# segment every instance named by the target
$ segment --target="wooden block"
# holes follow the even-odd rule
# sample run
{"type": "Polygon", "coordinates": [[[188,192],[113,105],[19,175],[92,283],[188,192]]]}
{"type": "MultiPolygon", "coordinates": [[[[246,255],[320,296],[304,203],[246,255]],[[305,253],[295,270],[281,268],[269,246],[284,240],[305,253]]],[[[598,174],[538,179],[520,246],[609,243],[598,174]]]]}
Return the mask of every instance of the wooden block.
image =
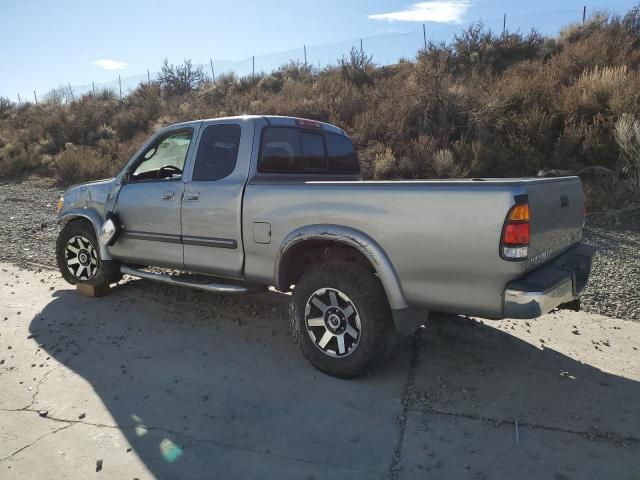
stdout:
{"type": "Polygon", "coordinates": [[[77,292],[81,295],[88,297],[100,297],[106,295],[110,292],[110,285],[93,286],[85,283],[81,283],[76,285],[77,292]]]}

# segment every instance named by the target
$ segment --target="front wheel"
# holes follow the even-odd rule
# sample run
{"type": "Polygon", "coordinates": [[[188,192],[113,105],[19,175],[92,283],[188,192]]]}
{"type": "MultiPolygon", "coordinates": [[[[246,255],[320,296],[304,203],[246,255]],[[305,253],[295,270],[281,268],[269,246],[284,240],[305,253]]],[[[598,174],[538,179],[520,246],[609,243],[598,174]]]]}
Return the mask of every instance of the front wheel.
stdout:
{"type": "Polygon", "coordinates": [[[65,225],[59,234],[56,244],[56,256],[58,267],[64,279],[71,284],[85,283],[95,286],[102,286],[119,281],[121,277],[118,265],[113,261],[106,262],[101,260],[99,248],[94,229],[92,224],[86,220],[81,219],[72,221],[65,225]]]}
{"type": "Polygon", "coordinates": [[[319,370],[337,377],[352,377],[365,374],[384,361],[394,342],[396,335],[387,298],[379,279],[372,273],[356,264],[347,262],[329,262],[304,273],[295,286],[290,304],[290,319],[293,336],[305,357],[319,370]]]}

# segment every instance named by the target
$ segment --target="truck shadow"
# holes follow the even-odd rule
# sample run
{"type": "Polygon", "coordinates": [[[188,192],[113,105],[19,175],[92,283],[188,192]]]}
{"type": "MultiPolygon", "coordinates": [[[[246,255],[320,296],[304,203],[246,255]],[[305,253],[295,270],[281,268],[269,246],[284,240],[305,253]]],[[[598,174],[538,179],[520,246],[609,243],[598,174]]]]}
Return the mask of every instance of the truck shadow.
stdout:
{"type": "MultiPolygon", "coordinates": [[[[146,468],[157,478],[388,478],[399,430],[398,418],[402,411],[408,372],[413,369],[414,407],[435,412],[554,425],[563,428],[588,430],[596,421],[600,428],[623,433],[639,431],[640,408],[632,402],[640,397],[640,383],[606,373],[549,349],[541,349],[488,326],[460,317],[438,316],[417,336],[400,344],[390,362],[373,376],[352,381],[337,380],[317,372],[303,360],[288,333],[285,296],[270,292],[234,297],[194,292],[133,280],[115,288],[111,295],[100,299],[85,299],[65,289],[31,321],[30,332],[46,352],[82,378],[68,376],[61,385],[49,381],[41,386],[39,402],[53,402],[66,412],[86,412],[85,422],[117,425],[146,468]],[[98,398],[87,398],[84,380],[90,384],[98,398]],[[418,348],[417,364],[411,365],[411,348],[418,348]]],[[[106,473],[110,462],[107,451],[104,461],[106,473]]],[[[53,406],[49,416],[57,416],[53,406]]]]}

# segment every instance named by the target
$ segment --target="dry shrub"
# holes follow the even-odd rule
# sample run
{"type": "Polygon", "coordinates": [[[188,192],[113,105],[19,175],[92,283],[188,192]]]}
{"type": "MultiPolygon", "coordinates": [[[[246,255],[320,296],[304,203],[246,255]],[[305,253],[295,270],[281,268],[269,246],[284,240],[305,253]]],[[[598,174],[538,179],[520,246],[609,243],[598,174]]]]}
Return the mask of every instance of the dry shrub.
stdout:
{"type": "Polygon", "coordinates": [[[434,170],[435,174],[438,178],[464,177],[467,173],[461,165],[455,161],[454,156],[452,151],[448,149],[440,149],[434,154],[431,165],[434,170]]]}
{"type": "Polygon", "coordinates": [[[30,173],[37,172],[47,174],[42,167],[41,158],[41,150],[38,144],[25,144],[21,142],[13,143],[7,141],[0,149],[0,172],[6,177],[19,176],[30,173]]]}
{"type": "Polygon", "coordinates": [[[620,148],[620,165],[619,169],[623,183],[627,186],[631,193],[636,199],[640,199],[640,121],[632,115],[627,114],[623,114],[616,123],[615,130],[615,137],[620,148]]]}
{"type": "Polygon", "coordinates": [[[574,85],[568,86],[564,93],[565,105],[565,112],[579,116],[593,116],[599,113],[618,112],[624,112],[632,101],[638,97],[638,92],[633,90],[634,83],[626,65],[621,65],[613,67],[608,66],[602,67],[596,67],[590,70],[585,70],[574,85]]]}
{"type": "Polygon", "coordinates": [[[98,143],[97,148],[92,148],[77,146],[70,143],[66,145],[64,150],[55,156],[52,161],[52,169],[57,179],[63,184],[70,184],[95,179],[113,177],[122,166],[123,162],[120,157],[123,156],[128,158],[127,154],[121,155],[119,144],[114,141],[103,140],[98,143]]]}
{"type": "Polygon", "coordinates": [[[386,179],[394,177],[394,172],[396,172],[397,166],[397,162],[392,150],[388,147],[384,147],[376,153],[373,159],[372,170],[372,177],[375,179],[386,179]]]}

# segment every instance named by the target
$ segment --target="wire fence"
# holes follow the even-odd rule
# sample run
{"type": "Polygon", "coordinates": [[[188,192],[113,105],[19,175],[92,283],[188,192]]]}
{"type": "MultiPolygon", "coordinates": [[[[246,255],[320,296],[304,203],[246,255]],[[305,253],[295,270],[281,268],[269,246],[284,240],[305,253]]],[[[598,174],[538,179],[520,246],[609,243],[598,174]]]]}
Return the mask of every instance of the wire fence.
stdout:
{"type": "MultiPolygon", "coordinates": [[[[485,27],[495,32],[508,31],[528,32],[540,25],[545,25],[544,34],[555,34],[567,24],[584,22],[594,12],[605,10],[610,13],[623,14],[634,5],[628,2],[614,4],[609,3],[601,9],[593,6],[515,15],[504,15],[487,19],[481,18],[455,25],[429,24],[416,25],[405,32],[385,34],[320,45],[306,45],[290,50],[263,55],[256,55],[237,61],[228,61],[211,58],[208,62],[194,63],[193,66],[203,70],[210,80],[215,80],[219,75],[232,73],[239,77],[272,72],[281,66],[291,61],[299,62],[319,69],[336,64],[339,59],[348,54],[353,47],[358,48],[372,56],[375,64],[380,66],[391,65],[403,59],[412,59],[430,42],[450,41],[455,34],[480,21],[485,27]]],[[[93,82],[82,85],[63,84],[44,92],[33,91],[33,97],[22,92],[17,95],[17,103],[33,102],[37,103],[51,101],[58,103],[67,103],[88,94],[98,94],[105,92],[123,98],[132,92],[142,83],[158,81],[160,71],[148,69],[146,73],[130,76],[120,76],[109,82],[93,82]]]]}

